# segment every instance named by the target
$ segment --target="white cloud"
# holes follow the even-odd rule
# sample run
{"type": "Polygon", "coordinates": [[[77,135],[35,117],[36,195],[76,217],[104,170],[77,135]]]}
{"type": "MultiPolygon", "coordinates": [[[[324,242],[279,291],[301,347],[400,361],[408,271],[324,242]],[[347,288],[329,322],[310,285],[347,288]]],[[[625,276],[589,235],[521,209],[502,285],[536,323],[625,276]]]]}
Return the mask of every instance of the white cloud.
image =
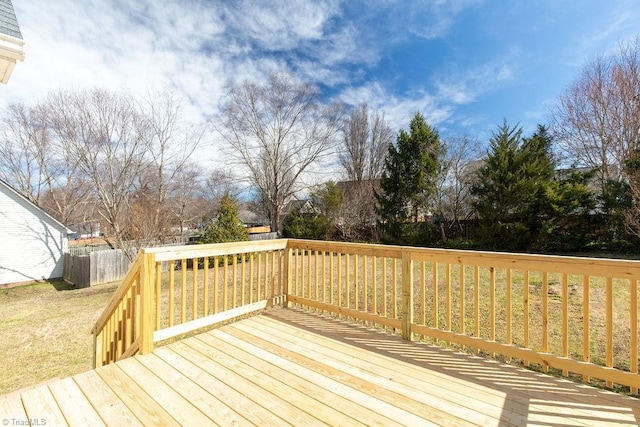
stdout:
{"type": "Polygon", "coordinates": [[[358,87],[350,87],[343,91],[339,97],[341,101],[354,105],[366,102],[370,108],[385,112],[386,119],[393,130],[397,130],[401,128],[407,129],[411,118],[416,112],[420,111],[430,125],[437,125],[448,119],[452,113],[451,105],[440,102],[428,93],[419,91],[407,96],[401,97],[391,94],[378,81],[358,87]]]}
{"type": "Polygon", "coordinates": [[[517,52],[513,51],[500,59],[492,58],[489,62],[464,70],[453,70],[433,80],[439,98],[443,100],[447,100],[453,104],[460,105],[468,104],[476,100],[480,96],[505,84],[515,79],[516,74],[517,52]]]}

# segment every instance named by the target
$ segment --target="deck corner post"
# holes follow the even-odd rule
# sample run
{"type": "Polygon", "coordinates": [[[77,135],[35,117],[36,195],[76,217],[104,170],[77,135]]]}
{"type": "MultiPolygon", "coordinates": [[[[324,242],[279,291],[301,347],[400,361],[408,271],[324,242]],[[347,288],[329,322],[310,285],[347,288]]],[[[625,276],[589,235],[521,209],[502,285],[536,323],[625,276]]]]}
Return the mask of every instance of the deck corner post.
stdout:
{"type": "Polygon", "coordinates": [[[288,308],[289,304],[288,298],[290,293],[291,288],[292,274],[292,250],[287,241],[287,245],[285,249],[284,268],[283,307],[284,308],[288,308]]]}
{"type": "Polygon", "coordinates": [[[140,324],[139,350],[140,354],[147,354],[153,352],[154,314],[153,308],[154,298],[154,276],[155,254],[144,253],[143,256],[141,274],[141,301],[140,324]]]}
{"type": "Polygon", "coordinates": [[[413,302],[414,298],[413,285],[413,261],[409,249],[403,248],[402,251],[402,306],[403,313],[402,324],[402,338],[411,341],[412,339],[411,326],[413,322],[413,302]]]}

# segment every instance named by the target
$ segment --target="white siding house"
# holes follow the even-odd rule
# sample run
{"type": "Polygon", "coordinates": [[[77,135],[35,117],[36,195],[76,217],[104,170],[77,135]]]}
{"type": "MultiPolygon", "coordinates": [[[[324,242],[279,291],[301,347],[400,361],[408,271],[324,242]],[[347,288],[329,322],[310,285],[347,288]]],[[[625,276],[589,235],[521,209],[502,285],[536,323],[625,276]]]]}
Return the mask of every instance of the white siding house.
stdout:
{"type": "Polygon", "coordinates": [[[67,235],[70,231],[63,225],[9,186],[5,181],[0,180],[0,284],[63,277],[64,255],[67,250],[68,244],[67,235]]]}

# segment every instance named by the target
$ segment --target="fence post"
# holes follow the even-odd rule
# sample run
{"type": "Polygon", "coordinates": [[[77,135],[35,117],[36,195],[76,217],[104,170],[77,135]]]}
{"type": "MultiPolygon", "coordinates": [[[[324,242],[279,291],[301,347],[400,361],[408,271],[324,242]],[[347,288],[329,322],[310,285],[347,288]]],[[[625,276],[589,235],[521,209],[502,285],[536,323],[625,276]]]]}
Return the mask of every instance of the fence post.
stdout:
{"type": "Polygon", "coordinates": [[[153,278],[154,274],[155,256],[154,254],[143,253],[141,273],[140,276],[141,293],[140,316],[140,323],[139,350],[140,354],[152,353],[154,346],[153,338],[154,328],[154,312],[153,308],[154,292],[154,282],[153,278]]]}
{"type": "Polygon", "coordinates": [[[413,262],[411,258],[411,255],[408,249],[402,248],[402,306],[403,310],[402,327],[402,338],[406,340],[412,340],[411,325],[413,322],[413,293],[413,262]]]}
{"type": "Polygon", "coordinates": [[[289,304],[288,298],[290,291],[291,287],[292,271],[291,272],[292,261],[291,257],[292,251],[289,245],[289,241],[288,240],[285,249],[284,267],[283,300],[283,308],[288,308],[289,304]]]}

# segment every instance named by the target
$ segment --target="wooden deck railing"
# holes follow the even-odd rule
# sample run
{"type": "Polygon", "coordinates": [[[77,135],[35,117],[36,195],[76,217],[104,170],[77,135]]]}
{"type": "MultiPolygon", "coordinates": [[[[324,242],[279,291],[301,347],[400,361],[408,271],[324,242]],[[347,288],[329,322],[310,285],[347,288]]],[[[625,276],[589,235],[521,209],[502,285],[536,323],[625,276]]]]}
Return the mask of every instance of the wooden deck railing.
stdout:
{"type": "Polygon", "coordinates": [[[154,343],[166,340],[264,308],[268,305],[282,302],[282,277],[286,240],[265,241],[142,249],[107,307],[94,326],[94,366],[100,366],[140,352],[147,353],[153,350],[154,343]]]}
{"type": "Polygon", "coordinates": [[[140,352],[150,352],[155,343],[278,303],[331,313],[355,320],[396,330],[406,339],[426,339],[440,345],[455,346],[540,366],[544,370],[555,369],[563,375],[582,375],[587,382],[597,378],[608,386],[623,385],[637,395],[640,382],[638,371],[638,281],[640,277],[640,262],[632,261],[450,250],[299,240],[270,241],[147,249],[141,251],[112,301],[94,327],[97,366],[140,352]]]}
{"type": "Polygon", "coordinates": [[[632,261],[450,250],[290,240],[287,246],[288,272],[286,287],[287,301],[291,304],[341,315],[352,319],[395,329],[406,339],[422,337],[440,345],[453,345],[521,361],[526,365],[537,364],[545,371],[555,367],[562,376],[582,375],[586,381],[598,378],[611,388],[614,384],[630,387],[632,393],[637,394],[640,383],[638,372],[638,281],[640,277],[640,262],[632,261]]]}

